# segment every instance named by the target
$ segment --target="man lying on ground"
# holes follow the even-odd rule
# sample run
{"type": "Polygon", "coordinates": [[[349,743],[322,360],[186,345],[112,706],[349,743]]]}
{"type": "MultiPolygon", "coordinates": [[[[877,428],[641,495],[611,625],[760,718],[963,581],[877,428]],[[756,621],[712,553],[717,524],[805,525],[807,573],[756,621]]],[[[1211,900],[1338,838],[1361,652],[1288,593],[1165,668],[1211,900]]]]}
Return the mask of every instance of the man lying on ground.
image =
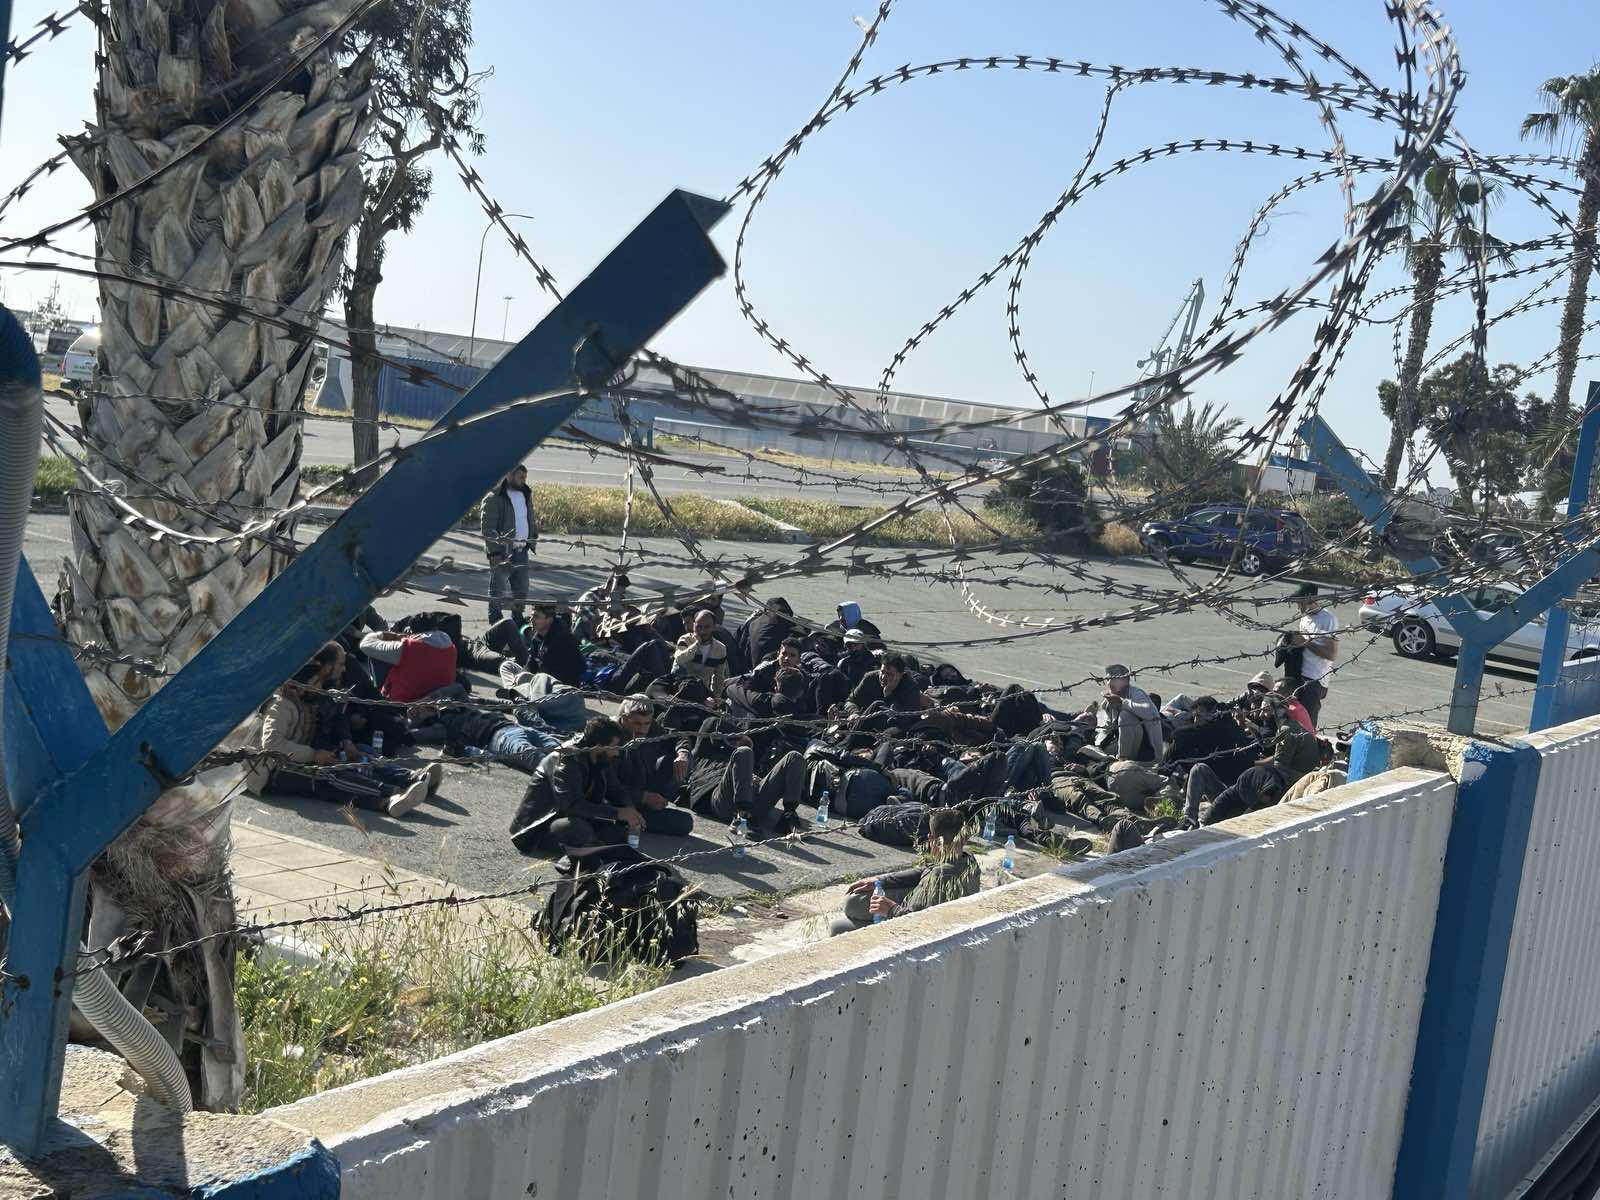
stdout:
{"type": "Polygon", "coordinates": [[[461,757],[475,749],[495,760],[531,775],[546,755],[563,744],[561,736],[531,713],[525,723],[515,712],[494,706],[446,702],[439,704],[413,705],[408,714],[413,725],[412,736],[420,744],[442,744],[449,757],[461,757]]]}

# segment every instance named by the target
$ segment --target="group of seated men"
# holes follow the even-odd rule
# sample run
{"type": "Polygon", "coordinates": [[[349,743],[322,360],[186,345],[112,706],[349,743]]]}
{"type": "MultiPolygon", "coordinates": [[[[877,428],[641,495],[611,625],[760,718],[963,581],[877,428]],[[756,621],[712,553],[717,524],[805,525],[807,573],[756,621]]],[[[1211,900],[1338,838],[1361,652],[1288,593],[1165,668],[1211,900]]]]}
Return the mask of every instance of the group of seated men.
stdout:
{"type": "MultiPolygon", "coordinates": [[[[377,732],[387,754],[417,744],[441,745],[453,755],[482,755],[527,773],[529,781],[510,827],[511,840],[527,854],[623,840],[637,831],[684,838],[698,815],[760,838],[795,828],[801,808],[829,799],[833,814],[926,848],[942,866],[928,889],[891,878],[855,894],[853,918],[898,914],[974,885],[952,826],[982,821],[993,807],[996,826],[1037,840],[1061,824],[1105,832],[1119,850],[1166,829],[1206,825],[1339,781],[1322,767],[1330,757],[1292,683],[1261,674],[1235,699],[1176,697],[1169,705],[1138,687],[1126,666],[1105,667],[1103,694],[1080,711],[1053,711],[1022,687],[974,683],[953,666],[895,652],[854,602],[841,603],[827,626],[803,621],[779,598],[729,630],[719,595],[706,596],[684,609],[642,614],[625,603],[626,580],[614,577],[568,614],[536,607],[527,623],[501,621],[480,640],[462,638],[458,619],[424,613],[388,628],[371,613],[339,639],[343,653],[326,655],[301,695],[319,693],[366,751],[377,732]],[[617,718],[586,717],[584,689],[624,695],[617,718]],[[497,674],[501,687],[494,700],[468,698],[467,667],[497,674]]],[[[427,790],[395,777],[411,803],[427,790]]],[[[331,800],[341,789],[320,784],[331,800]]]]}

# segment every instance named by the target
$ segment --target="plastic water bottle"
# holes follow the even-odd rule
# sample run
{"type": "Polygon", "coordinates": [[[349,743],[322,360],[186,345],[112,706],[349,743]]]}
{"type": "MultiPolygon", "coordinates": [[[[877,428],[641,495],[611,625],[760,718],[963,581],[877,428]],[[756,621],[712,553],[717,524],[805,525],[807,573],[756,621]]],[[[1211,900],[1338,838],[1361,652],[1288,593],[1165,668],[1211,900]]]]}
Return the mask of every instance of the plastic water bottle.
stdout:
{"type": "Polygon", "coordinates": [[[371,741],[371,745],[375,755],[382,755],[384,738],[381,730],[375,730],[372,734],[371,741]]]}
{"type": "MultiPolygon", "coordinates": [[[[885,896],[885,892],[881,880],[874,880],[873,895],[874,899],[880,898],[885,896]]],[[[872,915],[872,920],[874,924],[881,923],[885,918],[883,913],[874,911],[872,915]]]]}
{"type": "Polygon", "coordinates": [[[741,813],[738,819],[735,831],[735,839],[733,850],[735,856],[741,858],[745,857],[747,852],[746,843],[749,837],[749,828],[746,816],[741,813]]]}
{"type": "Polygon", "coordinates": [[[996,806],[992,804],[986,809],[982,833],[982,841],[993,843],[996,837],[996,806]]]}
{"type": "Polygon", "coordinates": [[[630,849],[637,851],[640,847],[640,836],[637,829],[630,827],[627,837],[627,843],[630,849]]]}
{"type": "Polygon", "coordinates": [[[1004,855],[1001,866],[1003,871],[1009,873],[1014,870],[1014,856],[1016,848],[1015,836],[1008,835],[1004,848],[1004,855]]]}
{"type": "Polygon", "coordinates": [[[817,810],[815,824],[819,830],[827,830],[831,797],[829,791],[825,790],[821,795],[817,810]]]}

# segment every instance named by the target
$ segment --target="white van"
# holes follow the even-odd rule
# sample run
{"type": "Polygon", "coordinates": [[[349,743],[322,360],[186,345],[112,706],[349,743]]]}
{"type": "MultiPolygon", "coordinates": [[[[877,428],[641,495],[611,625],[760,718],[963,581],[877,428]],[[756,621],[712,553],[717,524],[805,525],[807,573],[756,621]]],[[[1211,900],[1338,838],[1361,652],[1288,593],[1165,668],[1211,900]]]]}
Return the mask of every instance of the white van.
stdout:
{"type": "Polygon", "coordinates": [[[87,389],[93,378],[100,341],[100,331],[97,327],[82,334],[75,339],[63,355],[59,367],[62,390],[80,392],[87,389]]]}

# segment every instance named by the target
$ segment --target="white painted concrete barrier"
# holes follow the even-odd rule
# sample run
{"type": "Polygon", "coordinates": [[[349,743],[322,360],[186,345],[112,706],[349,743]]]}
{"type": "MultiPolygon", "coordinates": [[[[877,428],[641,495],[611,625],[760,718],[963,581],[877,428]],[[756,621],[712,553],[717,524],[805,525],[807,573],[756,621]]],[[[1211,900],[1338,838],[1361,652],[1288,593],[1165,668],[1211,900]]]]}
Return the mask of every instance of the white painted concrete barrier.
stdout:
{"type": "Polygon", "coordinates": [[[1485,1091],[1470,1192],[1473,1200],[1504,1197],[1600,1094],[1600,717],[1592,717],[1519,739],[1539,751],[1541,764],[1485,1091]]]}
{"type": "Polygon", "coordinates": [[[1407,769],[1112,858],[992,891],[771,959],[690,980],[435,1062],[308,1099],[268,1114],[315,1135],[341,1159],[346,1200],[387,1198],[876,1197],[1389,1196],[1455,789],[1449,778],[1407,769]]]}

